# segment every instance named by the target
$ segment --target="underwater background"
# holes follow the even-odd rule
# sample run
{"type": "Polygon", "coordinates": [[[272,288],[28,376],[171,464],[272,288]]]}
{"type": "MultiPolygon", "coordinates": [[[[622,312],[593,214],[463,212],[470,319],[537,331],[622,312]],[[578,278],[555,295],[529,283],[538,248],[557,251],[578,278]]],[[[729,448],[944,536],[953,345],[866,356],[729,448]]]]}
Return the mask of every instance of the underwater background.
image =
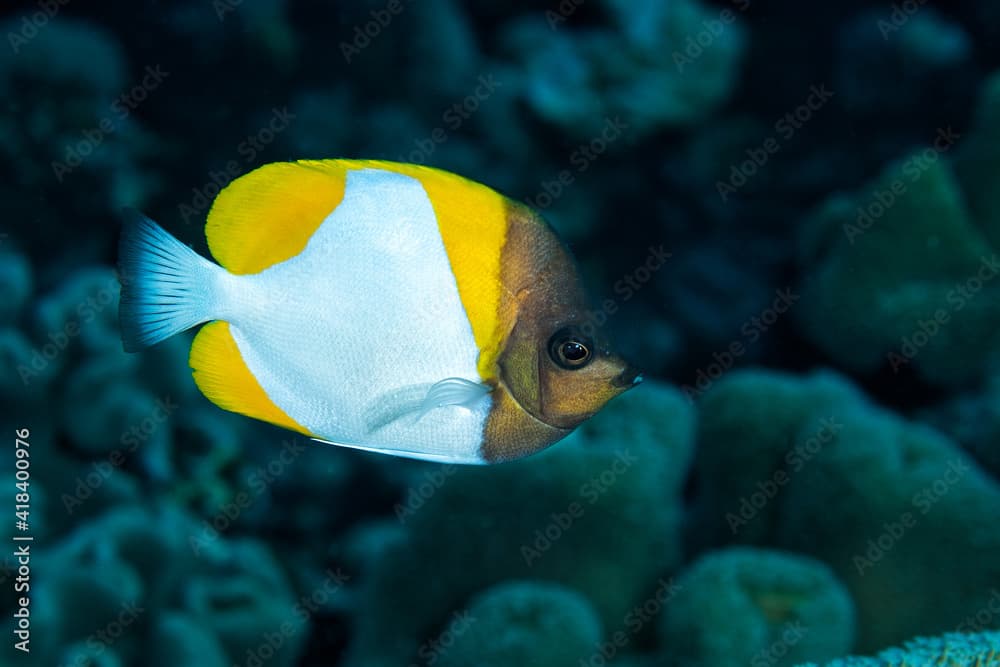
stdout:
{"type": "Polygon", "coordinates": [[[989,0],[813,3],[746,0],[562,0],[545,3],[432,0],[199,0],[116,2],[42,0],[5,4],[0,22],[0,314],[2,534],[0,665],[99,667],[184,666],[789,666],[884,653],[850,665],[1000,665],[1000,565],[1000,4],[989,0]],[[139,354],[123,353],[117,321],[116,248],[121,207],[137,207],[205,255],[204,220],[215,194],[231,180],[269,161],[329,157],[382,158],[442,167],[486,184],[543,212],[577,256],[594,300],[588,321],[646,373],[646,380],[551,449],[518,462],[483,468],[421,463],[332,447],[221,410],[196,391],[186,360],[192,332],[139,354]]]}

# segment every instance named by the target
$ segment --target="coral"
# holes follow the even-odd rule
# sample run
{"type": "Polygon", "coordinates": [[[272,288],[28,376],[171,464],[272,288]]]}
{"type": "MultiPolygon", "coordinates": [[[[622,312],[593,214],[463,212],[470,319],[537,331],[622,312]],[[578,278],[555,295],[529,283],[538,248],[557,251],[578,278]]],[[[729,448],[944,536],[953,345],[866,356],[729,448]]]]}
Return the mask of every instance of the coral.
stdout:
{"type": "Polygon", "coordinates": [[[705,476],[706,520],[725,511],[741,538],[808,555],[827,563],[849,591],[856,605],[859,648],[872,651],[917,634],[952,629],[986,603],[991,586],[1000,580],[1000,535],[993,528],[1000,520],[1000,486],[950,440],[923,425],[908,422],[862,400],[844,381],[829,376],[821,382],[759,371],[734,373],[705,396],[702,408],[700,469],[705,476]],[[827,417],[830,425],[822,436],[817,423],[827,417]],[[958,556],[966,565],[960,569],[951,565],[958,556]]]}
{"type": "Polygon", "coordinates": [[[842,26],[838,35],[833,87],[842,97],[842,103],[856,114],[889,116],[902,113],[918,104],[925,104],[935,95],[954,96],[966,87],[971,76],[968,69],[972,54],[972,41],[961,25],[943,16],[932,7],[924,7],[901,25],[893,21],[891,11],[878,7],[858,14],[842,26]]]}
{"type": "Polygon", "coordinates": [[[0,52],[0,97],[17,101],[18,112],[0,117],[0,154],[8,165],[17,165],[4,171],[12,218],[42,223],[51,233],[43,235],[26,234],[18,240],[26,247],[53,257],[71,249],[75,260],[96,259],[107,239],[86,232],[86,225],[79,224],[79,211],[100,207],[106,214],[125,205],[139,205],[158,188],[156,179],[138,164],[157,149],[154,139],[135,119],[134,110],[156,92],[154,86],[141,84],[147,75],[143,70],[129,72],[121,44],[107,29],[89,21],[61,16],[31,31],[23,32],[23,21],[9,20],[0,25],[5,38],[31,36],[0,52]],[[16,196],[14,188],[35,187],[38,183],[53,187],[74,185],[61,188],[62,196],[38,208],[33,198],[16,196]],[[53,247],[52,238],[62,241],[53,247]]]}
{"type": "MultiPolygon", "coordinates": [[[[23,254],[3,248],[0,251],[0,292],[4,297],[0,304],[0,326],[12,324],[16,322],[33,290],[33,279],[32,268],[28,259],[23,254]]],[[[0,246],[3,245],[5,237],[0,234],[0,246]]]]}
{"type": "Polygon", "coordinates": [[[467,610],[457,612],[442,634],[437,645],[424,645],[418,655],[423,658],[440,653],[437,663],[443,667],[463,667],[474,664],[481,667],[513,667],[517,666],[574,667],[593,652],[602,635],[601,624],[589,602],[581,595],[562,586],[532,581],[508,581],[488,589],[471,600],[467,610]],[[451,633],[454,642],[445,642],[444,633],[451,633]]]}
{"type": "Polygon", "coordinates": [[[951,164],[931,148],[887,166],[877,180],[860,193],[850,196],[838,195],[825,202],[804,225],[800,262],[804,270],[801,307],[795,309],[803,332],[846,368],[867,373],[886,365],[896,372],[912,366],[927,380],[951,386],[977,379],[990,364],[1000,341],[1000,309],[996,305],[1000,287],[1000,260],[983,229],[970,217],[951,164]]]}
{"type": "Polygon", "coordinates": [[[987,603],[991,589],[1000,579],[1000,534],[994,529],[1000,522],[1000,485],[955,444],[937,432],[874,408],[846,411],[841,417],[844,425],[818,456],[791,479],[783,497],[776,544],[817,557],[829,564],[850,591],[857,605],[860,649],[873,650],[917,634],[938,632],[957,627],[965,618],[987,603]],[[954,567],[956,557],[964,567],[954,567]]]}
{"type": "Polygon", "coordinates": [[[104,654],[102,665],[149,663],[143,656],[154,656],[164,664],[230,664],[245,661],[250,653],[256,655],[266,646],[274,665],[292,665],[301,649],[307,618],[298,610],[283,573],[265,546],[251,541],[217,540],[196,554],[188,542],[198,527],[192,518],[166,506],[160,509],[120,508],[82,526],[36,558],[32,610],[34,621],[47,629],[44,638],[38,637],[32,647],[42,664],[56,664],[56,660],[104,654]],[[188,650],[174,646],[183,631],[188,650]],[[162,647],[150,641],[167,641],[162,647]],[[205,655],[190,653],[196,648],[205,655]]]}
{"type": "MultiPolygon", "coordinates": [[[[972,634],[951,633],[934,637],[921,637],[906,642],[902,648],[892,648],[881,651],[876,658],[860,657],[852,657],[833,660],[823,667],[990,667],[1000,662],[1000,632],[984,632],[972,634]]],[[[799,667],[816,667],[815,663],[807,663],[799,667]]]]}
{"type": "Polygon", "coordinates": [[[614,28],[576,28],[569,19],[550,11],[546,19],[524,19],[507,28],[506,46],[520,61],[524,72],[523,97],[534,112],[572,137],[589,140],[599,135],[607,118],[621,117],[629,124],[628,133],[635,140],[664,128],[687,126],[701,120],[724,102],[735,82],[738,65],[744,49],[744,33],[734,10],[714,11],[692,0],[663,3],[647,2],[638,7],[633,3],[609,0],[603,4],[614,28]]]}
{"type": "Polygon", "coordinates": [[[737,371],[724,377],[708,388],[701,400],[695,468],[700,483],[692,520],[693,542],[714,545],[732,541],[755,544],[773,543],[775,526],[781,521],[780,509],[787,480],[804,466],[830,442],[845,409],[863,403],[862,395],[849,383],[831,372],[818,372],[803,378],[769,372],[737,371]],[[801,446],[791,447],[792,440],[801,446]]]}
{"type": "Polygon", "coordinates": [[[508,578],[560,583],[583,594],[592,603],[604,627],[620,627],[628,610],[645,594],[659,575],[679,563],[680,488],[692,453],[692,409],[676,391],[652,382],[619,398],[563,442],[529,460],[483,469],[419,465],[420,475],[395,510],[408,531],[403,539],[389,541],[365,571],[357,633],[348,664],[397,665],[414,655],[422,641],[471,595],[508,578]]]}
{"type": "Polygon", "coordinates": [[[1000,439],[1000,377],[994,376],[983,391],[969,392],[953,396],[940,404],[917,412],[917,418],[933,426],[953,439],[975,458],[978,463],[1000,480],[1000,447],[996,447],[1000,439]]]}
{"type": "Polygon", "coordinates": [[[682,572],[676,581],[678,591],[670,601],[662,618],[661,633],[664,655],[670,664],[685,665],[741,666],[751,664],[790,665],[806,659],[826,660],[849,651],[853,645],[854,613],[849,595],[825,565],[812,559],[784,552],[745,548],[731,548],[704,555],[682,572]]]}

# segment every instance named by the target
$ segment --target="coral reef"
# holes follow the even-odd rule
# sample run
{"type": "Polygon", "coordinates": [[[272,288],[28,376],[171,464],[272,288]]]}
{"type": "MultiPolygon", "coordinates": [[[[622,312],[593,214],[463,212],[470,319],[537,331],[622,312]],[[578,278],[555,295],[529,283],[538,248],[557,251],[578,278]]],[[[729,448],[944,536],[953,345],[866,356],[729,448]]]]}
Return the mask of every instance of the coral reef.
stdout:
{"type": "Polygon", "coordinates": [[[48,636],[37,652],[42,664],[71,664],[107,653],[108,664],[134,664],[146,655],[178,665],[230,664],[247,660],[247,656],[269,654],[269,664],[294,665],[308,627],[308,616],[302,613],[278,564],[265,546],[250,540],[219,540],[196,552],[189,543],[198,530],[196,520],[168,507],[147,510],[136,507],[111,511],[52,546],[38,563],[33,613],[37,622],[47,628],[48,636]],[[187,648],[174,646],[179,632],[194,627],[195,631],[182,642],[187,648]],[[148,643],[156,639],[172,642],[162,646],[148,643]]]}
{"type": "Polygon", "coordinates": [[[854,644],[854,616],[852,603],[846,591],[826,566],[814,560],[788,553],[748,548],[731,548],[702,556],[677,577],[678,591],[669,604],[660,626],[667,663],[677,665],[711,665],[719,667],[736,667],[749,664],[792,665],[805,659],[822,660],[846,653],[854,644]]]}
{"type": "Polygon", "coordinates": [[[992,588],[1000,578],[1000,535],[990,528],[1000,522],[1000,485],[952,441],[925,426],[901,419],[862,400],[846,381],[829,375],[800,379],[762,371],[746,371],[720,381],[703,400],[700,429],[699,472],[713,476],[700,504],[706,521],[714,521],[716,539],[721,539],[725,522],[733,538],[755,544],[770,544],[826,562],[847,588],[856,604],[859,648],[872,651],[917,634],[948,630],[987,603],[992,588]],[[956,553],[978,564],[975,568],[956,569],[948,565],[956,553]],[[737,455],[733,455],[732,438],[744,433],[737,455]],[[926,577],[929,571],[948,572],[950,576],[926,577]],[[943,550],[940,540],[946,534],[948,547],[943,550]]]}
{"type": "Polygon", "coordinates": [[[362,604],[357,610],[357,638],[348,664],[397,664],[413,657],[421,644],[466,598],[507,579],[525,579],[562,584],[586,596],[604,627],[619,629],[630,608],[648,594],[658,577],[680,563],[680,492],[693,441],[693,411],[676,390],[651,382],[642,391],[624,395],[563,442],[532,459],[487,469],[420,466],[424,471],[395,510],[407,529],[404,539],[388,542],[364,573],[362,604]]]}
{"type": "MultiPolygon", "coordinates": [[[[936,637],[922,637],[906,642],[903,647],[886,649],[873,658],[863,657],[855,657],[833,660],[823,667],[940,667],[985,666],[996,664],[1000,657],[1000,632],[985,632],[976,634],[952,633],[936,637]]],[[[806,663],[799,667],[816,667],[815,663],[806,663]]]]}
{"type": "Polygon", "coordinates": [[[600,136],[609,118],[627,118],[629,133],[635,141],[660,129],[694,124],[722,104],[734,86],[745,37],[735,9],[714,10],[692,0],[661,3],[633,4],[611,0],[603,3],[613,29],[575,28],[569,18],[550,10],[543,20],[534,17],[511,27],[506,37],[509,49],[522,59],[524,99],[536,114],[575,138],[587,140],[600,136]]]}
{"type": "Polygon", "coordinates": [[[473,664],[485,667],[505,667],[511,665],[550,665],[554,667],[575,667],[592,652],[602,637],[602,629],[596,614],[586,599],[579,594],[558,585],[528,581],[508,581],[493,587],[473,598],[465,612],[459,612],[449,623],[435,645],[425,644],[418,651],[418,657],[445,667],[460,667],[473,664]],[[436,661],[429,657],[436,654],[441,655],[436,661]],[[454,639],[445,635],[450,632],[454,639]]]}
{"type": "Polygon", "coordinates": [[[963,153],[954,161],[952,151],[960,136],[952,127],[943,127],[927,139],[928,145],[889,164],[874,181],[856,194],[831,196],[802,225],[799,259],[806,271],[802,284],[802,307],[797,311],[803,332],[843,366],[854,371],[870,372],[884,366],[897,373],[912,366],[927,381],[955,386],[981,378],[984,371],[996,363],[1000,312],[996,305],[1000,287],[1000,257],[997,253],[998,217],[991,183],[983,181],[983,174],[995,173],[995,151],[989,137],[995,132],[996,83],[988,83],[980,110],[977,131],[963,141],[963,153]]]}

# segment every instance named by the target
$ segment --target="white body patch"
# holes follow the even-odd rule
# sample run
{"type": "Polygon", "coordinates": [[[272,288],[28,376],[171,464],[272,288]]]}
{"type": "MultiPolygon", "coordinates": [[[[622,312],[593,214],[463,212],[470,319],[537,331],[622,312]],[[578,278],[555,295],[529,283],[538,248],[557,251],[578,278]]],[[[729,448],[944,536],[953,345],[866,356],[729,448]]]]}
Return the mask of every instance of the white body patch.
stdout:
{"type": "Polygon", "coordinates": [[[254,275],[226,277],[220,319],[230,322],[232,334],[247,366],[272,401],[298,423],[323,440],[369,450],[440,461],[483,463],[479,448],[492,400],[488,393],[469,405],[452,405],[420,410],[430,386],[449,377],[480,383],[477,367],[478,351],[429,199],[419,180],[375,168],[348,172],[343,202],[327,216],[300,254],[254,275]]]}

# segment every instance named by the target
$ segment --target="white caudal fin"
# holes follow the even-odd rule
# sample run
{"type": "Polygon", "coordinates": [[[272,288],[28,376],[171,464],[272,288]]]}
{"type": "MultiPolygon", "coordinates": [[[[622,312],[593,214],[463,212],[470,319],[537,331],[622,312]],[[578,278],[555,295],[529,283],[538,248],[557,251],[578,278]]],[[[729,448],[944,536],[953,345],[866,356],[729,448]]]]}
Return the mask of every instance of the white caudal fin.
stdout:
{"type": "Polygon", "coordinates": [[[122,287],[119,314],[124,350],[133,352],[155,344],[180,332],[212,319],[218,294],[218,278],[225,270],[203,258],[138,211],[127,209],[123,212],[124,223],[119,245],[119,273],[122,287]]]}

